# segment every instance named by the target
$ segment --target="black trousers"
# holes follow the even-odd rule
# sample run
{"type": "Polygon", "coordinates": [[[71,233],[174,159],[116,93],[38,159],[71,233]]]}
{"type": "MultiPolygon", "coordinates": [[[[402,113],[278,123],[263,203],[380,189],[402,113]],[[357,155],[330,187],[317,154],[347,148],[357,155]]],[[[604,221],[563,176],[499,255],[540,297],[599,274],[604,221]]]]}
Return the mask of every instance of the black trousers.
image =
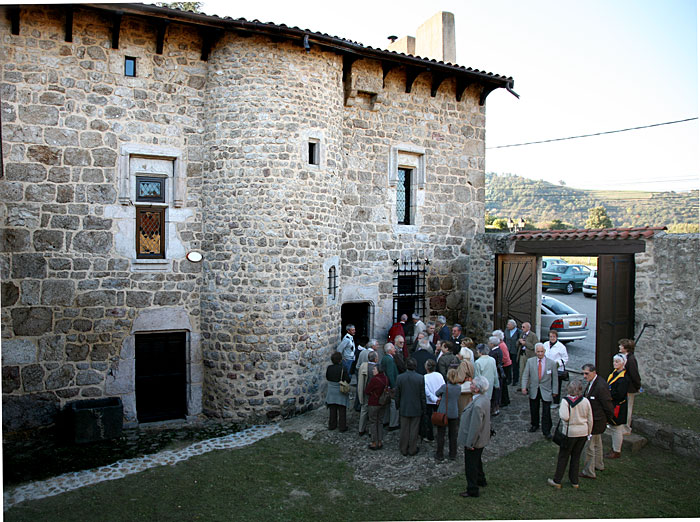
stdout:
{"type": "Polygon", "coordinates": [[[432,413],[437,410],[437,405],[433,404],[426,404],[425,414],[421,418],[421,423],[419,433],[421,437],[430,441],[434,441],[434,437],[433,426],[431,420],[432,413]]]}
{"type": "Polygon", "coordinates": [[[514,354],[510,354],[512,365],[505,369],[508,375],[508,369],[510,369],[510,373],[511,377],[508,383],[513,385],[517,383],[519,378],[519,354],[518,353],[514,354]]]}
{"type": "Polygon", "coordinates": [[[479,486],[486,486],[486,479],[483,469],[482,458],[483,448],[478,448],[471,450],[465,446],[464,450],[465,456],[465,471],[467,483],[467,491],[470,496],[479,496],[479,486]]]}
{"type": "Polygon", "coordinates": [[[328,426],[329,430],[334,430],[337,426],[340,431],[347,431],[346,416],[346,407],[341,405],[333,404],[328,404],[329,412],[329,422],[328,426]]]}
{"type": "Polygon", "coordinates": [[[510,404],[510,400],[509,395],[507,384],[508,374],[512,368],[512,365],[505,368],[504,369],[506,373],[505,377],[500,379],[500,388],[501,392],[500,403],[501,406],[506,406],[510,404]]]}
{"type": "Polygon", "coordinates": [[[531,424],[534,428],[540,426],[539,416],[540,402],[542,403],[542,431],[545,436],[551,435],[552,423],[550,408],[552,402],[543,400],[540,391],[538,387],[537,395],[535,399],[530,399],[529,402],[530,406],[531,424]]]}
{"type": "Polygon", "coordinates": [[[457,441],[459,424],[460,418],[448,419],[448,426],[437,426],[437,447],[436,456],[441,460],[444,456],[444,450],[445,432],[448,431],[449,447],[449,458],[453,460],[456,458],[457,452],[457,441]]]}
{"type": "Polygon", "coordinates": [[[568,463],[569,466],[569,479],[572,484],[579,484],[579,478],[580,457],[585,445],[587,437],[567,437],[566,441],[559,449],[557,461],[557,465],[553,481],[560,484],[568,463]]]}

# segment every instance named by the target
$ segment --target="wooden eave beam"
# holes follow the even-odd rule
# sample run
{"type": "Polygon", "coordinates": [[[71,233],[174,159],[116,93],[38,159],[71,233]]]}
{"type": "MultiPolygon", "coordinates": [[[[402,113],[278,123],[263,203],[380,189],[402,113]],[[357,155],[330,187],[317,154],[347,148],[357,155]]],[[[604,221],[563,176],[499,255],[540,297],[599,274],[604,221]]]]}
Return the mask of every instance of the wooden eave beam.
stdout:
{"type": "Polygon", "coordinates": [[[11,25],[11,35],[20,35],[20,6],[8,6],[8,15],[11,25]]]}
{"type": "Polygon", "coordinates": [[[115,12],[112,16],[112,49],[119,49],[119,43],[121,23],[123,15],[123,12],[115,12]]]}
{"type": "Polygon", "coordinates": [[[406,66],[406,84],[405,93],[411,93],[413,84],[418,76],[423,72],[429,69],[423,69],[416,67],[410,66],[406,66]]]}
{"type": "Polygon", "coordinates": [[[500,87],[497,85],[489,84],[485,84],[482,88],[481,95],[480,93],[479,105],[482,106],[484,105],[487,97],[490,93],[500,87]]]}
{"type": "Polygon", "coordinates": [[[343,84],[351,78],[352,68],[352,64],[359,59],[359,56],[354,55],[346,53],[342,55],[343,63],[343,84]]]}
{"type": "Polygon", "coordinates": [[[456,92],[456,101],[458,102],[462,101],[466,89],[474,83],[472,80],[467,79],[463,77],[458,77],[457,81],[456,92]]]}
{"type": "Polygon", "coordinates": [[[401,67],[397,64],[392,62],[386,61],[381,61],[382,68],[383,74],[383,82],[382,86],[384,89],[385,85],[385,82],[386,78],[391,71],[396,68],[401,67]]]}
{"type": "Polygon", "coordinates": [[[156,52],[158,55],[162,55],[163,51],[165,36],[168,27],[170,23],[169,21],[159,21],[157,24],[157,31],[156,52]]]}
{"type": "Polygon", "coordinates": [[[644,252],[646,246],[644,240],[530,240],[526,241],[515,241],[515,253],[523,253],[539,255],[568,255],[589,256],[607,254],[627,254],[644,252]]]}
{"type": "Polygon", "coordinates": [[[448,77],[448,75],[436,72],[433,72],[432,76],[431,89],[431,97],[435,97],[438,90],[440,86],[448,77]]]}
{"type": "Polygon", "coordinates": [[[65,19],[65,42],[73,42],[73,21],[74,9],[72,5],[67,5],[69,6],[64,7],[65,19]]]}
{"type": "Polygon", "coordinates": [[[223,34],[223,30],[211,28],[201,29],[202,42],[201,61],[208,61],[209,56],[213,47],[223,34]]]}

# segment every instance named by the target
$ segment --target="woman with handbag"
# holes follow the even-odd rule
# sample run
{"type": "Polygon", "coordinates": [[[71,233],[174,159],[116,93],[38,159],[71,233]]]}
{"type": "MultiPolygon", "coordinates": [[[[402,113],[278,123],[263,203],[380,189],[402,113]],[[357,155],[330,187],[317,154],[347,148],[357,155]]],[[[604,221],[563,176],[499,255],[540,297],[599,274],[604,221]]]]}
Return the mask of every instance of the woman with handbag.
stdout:
{"type": "Polygon", "coordinates": [[[554,478],[547,481],[550,486],[560,489],[562,479],[568,463],[569,471],[569,479],[573,488],[579,488],[579,477],[580,457],[586,442],[592,433],[593,425],[593,416],[590,402],[583,395],[583,384],[579,381],[571,381],[567,387],[567,395],[561,402],[559,408],[560,424],[563,420],[562,432],[566,435],[561,443],[559,450],[554,478]]]}
{"type": "Polygon", "coordinates": [[[568,380],[568,372],[566,372],[565,365],[568,361],[568,353],[564,344],[558,341],[558,332],[555,330],[549,330],[549,340],[544,343],[545,351],[545,357],[557,363],[558,373],[558,386],[557,395],[553,398],[552,409],[556,409],[561,399],[561,391],[562,381],[568,380]]]}
{"type": "Polygon", "coordinates": [[[337,426],[339,431],[343,432],[347,431],[346,414],[346,410],[349,404],[348,391],[342,392],[341,387],[349,384],[350,378],[345,367],[342,366],[342,354],[336,351],[331,356],[331,360],[332,364],[327,367],[326,376],[328,383],[326,402],[329,412],[328,430],[334,430],[337,426]]]}
{"type": "Polygon", "coordinates": [[[471,401],[472,397],[471,388],[471,381],[474,377],[475,370],[473,362],[473,354],[470,347],[466,346],[463,346],[458,355],[460,362],[457,372],[457,383],[461,385],[461,392],[459,396],[458,407],[458,412],[462,412],[471,401]]]}
{"type": "Polygon", "coordinates": [[[434,441],[433,426],[431,420],[431,416],[437,409],[437,405],[439,398],[435,393],[445,382],[442,376],[439,372],[435,371],[437,366],[436,361],[432,359],[428,359],[424,365],[426,373],[424,376],[424,384],[426,400],[426,405],[425,412],[421,418],[420,435],[423,439],[430,441],[434,441]]]}
{"type": "Polygon", "coordinates": [[[368,447],[372,450],[377,450],[383,448],[383,421],[385,414],[387,408],[391,402],[391,394],[389,386],[389,380],[385,373],[381,364],[377,364],[372,370],[373,375],[365,388],[364,393],[367,397],[368,405],[368,425],[371,441],[368,447]]]}
{"type": "Polygon", "coordinates": [[[458,376],[459,370],[456,368],[450,368],[447,373],[447,383],[442,385],[435,393],[440,399],[436,414],[447,414],[447,425],[437,425],[437,450],[434,458],[439,461],[444,460],[444,451],[445,431],[448,430],[449,444],[449,452],[448,456],[450,460],[455,460],[457,453],[457,438],[459,426],[459,417],[460,411],[458,405],[462,387],[458,383],[459,379],[458,376]]]}
{"type": "Polygon", "coordinates": [[[613,364],[614,370],[610,375],[607,380],[612,399],[613,415],[611,422],[613,426],[612,439],[612,449],[609,453],[605,455],[605,458],[615,459],[621,457],[621,449],[626,427],[627,417],[627,396],[629,385],[627,374],[625,367],[628,358],[623,354],[616,354],[613,358],[613,364]]]}

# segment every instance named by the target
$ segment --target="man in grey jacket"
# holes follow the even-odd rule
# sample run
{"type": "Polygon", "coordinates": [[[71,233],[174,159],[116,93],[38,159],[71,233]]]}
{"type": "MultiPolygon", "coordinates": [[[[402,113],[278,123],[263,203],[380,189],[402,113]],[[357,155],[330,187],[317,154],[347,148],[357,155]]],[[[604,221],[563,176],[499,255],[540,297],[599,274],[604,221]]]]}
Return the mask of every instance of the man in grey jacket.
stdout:
{"type": "Polygon", "coordinates": [[[426,401],[424,377],[416,372],[416,360],[411,357],[406,362],[407,371],[399,375],[397,379],[395,401],[400,417],[400,437],[399,448],[402,455],[415,455],[418,451],[417,442],[418,444],[420,420],[425,411],[426,401]]]}
{"type": "Polygon", "coordinates": [[[471,382],[471,390],[474,398],[467,407],[462,411],[457,442],[464,447],[465,459],[465,471],[467,483],[467,489],[459,495],[465,497],[479,497],[479,488],[487,485],[481,458],[484,448],[490,440],[490,401],[486,394],[489,388],[489,382],[484,376],[476,376],[471,382]]]}
{"type": "Polygon", "coordinates": [[[530,432],[536,432],[539,428],[539,417],[540,401],[542,404],[542,432],[546,439],[551,439],[552,419],[551,421],[550,405],[558,385],[557,362],[545,357],[545,349],[543,343],[536,343],[535,348],[536,357],[527,360],[521,383],[523,394],[529,396],[531,423],[530,432]]]}

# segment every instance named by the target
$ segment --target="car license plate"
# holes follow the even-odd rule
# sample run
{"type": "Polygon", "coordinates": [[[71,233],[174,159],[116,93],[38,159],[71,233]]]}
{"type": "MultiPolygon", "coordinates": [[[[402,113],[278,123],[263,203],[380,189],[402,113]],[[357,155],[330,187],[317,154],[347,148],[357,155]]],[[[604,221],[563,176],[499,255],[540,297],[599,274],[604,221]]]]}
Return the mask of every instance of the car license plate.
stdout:
{"type": "Polygon", "coordinates": [[[597,290],[597,286],[591,286],[591,289],[596,290],[597,290]]]}
{"type": "Polygon", "coordinates": [[[543,281],[542,285],[545,286],[549,285],[549,282],[543,281]]]}
{"type": "Polygon", "coordinates": [[[570,321],[569,324],[571,326],[579,326],[581,325],[581,321],[580,320],[578,321],[570,321]]]}

